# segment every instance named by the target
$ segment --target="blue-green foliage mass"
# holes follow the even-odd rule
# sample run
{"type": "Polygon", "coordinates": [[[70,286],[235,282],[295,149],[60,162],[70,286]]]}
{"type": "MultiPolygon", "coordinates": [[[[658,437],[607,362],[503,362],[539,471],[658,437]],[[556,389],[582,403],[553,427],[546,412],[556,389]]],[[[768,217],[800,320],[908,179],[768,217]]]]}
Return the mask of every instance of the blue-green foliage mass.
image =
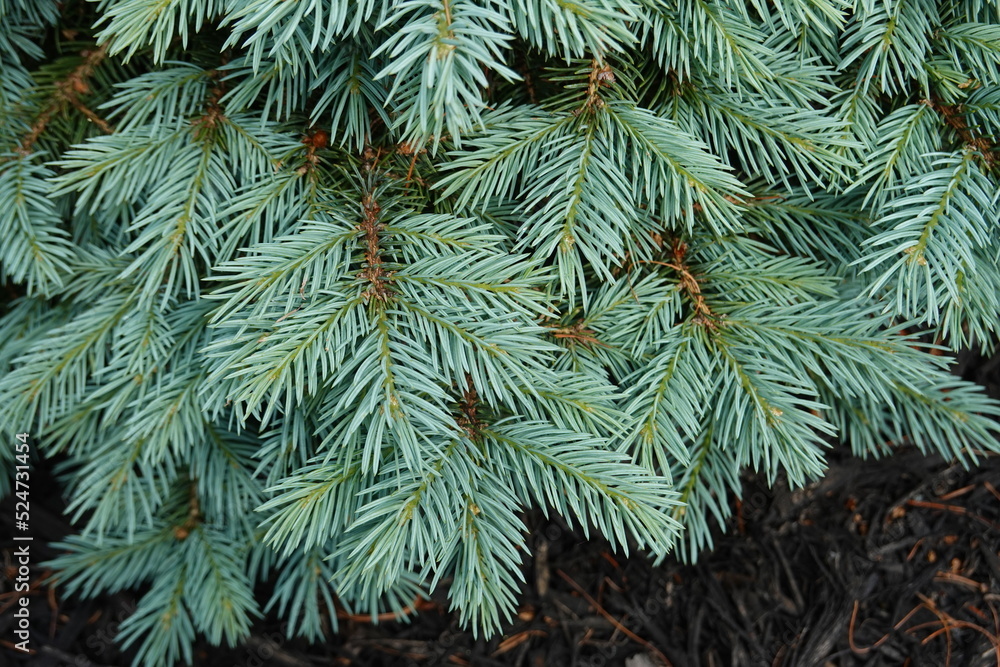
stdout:
{"type": "Polygon", "coordinates": [[[1000,317],[1000,11],[995,0],[513,0],[0,0],[0,273],[8,295],[0,322],[0,423],[5,437],[30,431],[41,455],[58,455],[70,515],[80,528],[53,563],[66,591],[85,596],[149,586],[119,636],[145,666],[190,661],[195,636],[236,644],[263,613],[279,614],[292,634],[318,640],[336,627],[337,612],[405,614],[416,599],[442,587],[463,622],[486,634],[498,633],[515,610],[529,543],[523,510],[536,506],[621,549],[694,559],[730,515],[745,468],[799,487],[822,476],[830,448],[849,446],[857,456],[881,456],[906,443],[969,465],[997,447],[999,405],[948,372],[949,350],[995,346],[1000,317]]]}

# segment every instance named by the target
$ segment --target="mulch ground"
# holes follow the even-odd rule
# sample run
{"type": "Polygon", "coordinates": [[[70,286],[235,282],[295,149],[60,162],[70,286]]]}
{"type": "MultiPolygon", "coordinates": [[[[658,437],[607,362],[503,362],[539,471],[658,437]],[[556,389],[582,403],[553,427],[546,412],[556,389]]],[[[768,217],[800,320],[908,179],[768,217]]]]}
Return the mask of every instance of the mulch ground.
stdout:
{"type": "MultiPolygon", "coordinates": [[[[245,667],[341,665],[363,667],[413,665],[640,667],[668,664],[678,667],[767,666],[801,667],[856,666],[1000,667],[1000,456],[989,459],[971,471],[906,448],[884,461],[861,461],[840,450],[831,452],[829,473],[820,482],[794,492],[780,485],[772,489],[752,475],[745,476],[743,498],[727,528],[695,565],[669,560],[656,567],[645,556],[610,553],[606,542],[589,540],[536,512],[528,516],[532,557],[524,562],[526,583],[518,612],[503,634],[487,641],[459,628],[442,595],[425,602],[410,621],[372,624],[363,618],[340,618],[339,629],[322,645],[286,638],[276,618],[263,618],[247,643],[235,648],[196,647],[197,665],[245,667]]],[[[119,622],[135,607],[130,593],[86,601],[68,598],[41,583],[44,572],[35,571],[31,607],[35,655],[28,657],[10,650],[13,597],[9,578],[0,585],[0,664],[46,667],[130,665],[130,658],[113,644],[119,622]]],[[[37,491],[32,494],[33,563],[55,555],[40,539],[56,539],[68,532],[57,497],[41,498],[37,491]]],[[[955,369],[1000,397],[1000,354],[988,360],[965,354],[955,369]]],[[[0,556],[10,577],[14,542],[0,539],[0,556]]],[[[33,491],[55,483],[42,468],[33,472],[33,491]]],[[[11,511],[0,516],[5,534],[12,534],[11,511]]]]}

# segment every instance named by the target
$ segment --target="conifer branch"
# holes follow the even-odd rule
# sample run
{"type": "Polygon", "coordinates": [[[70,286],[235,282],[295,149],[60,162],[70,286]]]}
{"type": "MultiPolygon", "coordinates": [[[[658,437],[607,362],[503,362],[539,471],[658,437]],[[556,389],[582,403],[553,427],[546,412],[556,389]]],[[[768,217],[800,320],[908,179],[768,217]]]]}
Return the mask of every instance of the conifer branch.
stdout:
{"type": "Polygon", "coordinates": [[[375,299],[379,303],[386,304],[392,292],[389,285],[393,277],[383,269],[379,235],[384,228],[380,220],[381,208],[371,192],[364,194],[361,201],[362,221],[357,227],[364,235],[366,247],[364,257],[364,268],[360,276],[369,283],[364,293],[365,300],[375,299]]]}
{"type": "Polygon", "coordinates": [[[671,243],[671,253],[673,262],[665,262],[653,260],[647,260],[643,263],[665,266],[675,271],[679,277],[678,288],[689,296],[694,311],[694,323],[715,330],[718,326],[718,318],[712,311],[701,289],[701,285],[685,261],[688,245],[679,239],[674,239],[671,243]]]}
{"type": "Polygon", "coordinates": [[[53,117],[63,112],[69,105],[81,112],[105,134],[111,134],[115,131],[108,123],[91,110],[80,100],[80,96],[86,94],[90,91],[89,81],[107,56],[107,47],[103,45],[94,50],[81,52],[84,61],[62,80],[55,82],[54,91],[48,104],[43,109],[15,149],[18,154],[27,157],[31,154],[34,145],[45,131],[53,117]]]}
{"type": "Polygon", "coordinates": [[[953,129],[967,148],[976,152],[986,168],[991,169],[999,160],[994,143],[986,136],[978,136],[968,125],[961,105],[948,105],[938,99],[921,101],[927,106],[931,107],[941,115],[947,125],[953,129]]]}

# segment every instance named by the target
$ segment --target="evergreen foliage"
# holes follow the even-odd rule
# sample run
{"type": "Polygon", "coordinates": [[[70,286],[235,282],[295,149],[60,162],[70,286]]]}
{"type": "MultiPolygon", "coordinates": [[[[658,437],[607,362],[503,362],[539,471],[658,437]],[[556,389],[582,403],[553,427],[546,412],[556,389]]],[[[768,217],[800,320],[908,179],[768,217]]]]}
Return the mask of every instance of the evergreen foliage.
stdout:
{"type": "Polygon", "coordinates": [[[465,624],[495,634],[515,609],[527,538],[521,511],[535,505],[622,548],[695,558],[730,512],[746,467],[799,486],[822,475],[826,451],[843,443],[860,456],[881,456],[905,442],[968,464],[997,448],[999,406],[948,372],[948,350],[995,345],[1000,319],[1000,4],[993,0],[314,0],[0,0],[0,273],[12,295],[0,322],[0,400],[4,437],[29,430],[46,456],[59,455],[70,512],[81,528],[54,563],[66,590],[83,595],[149,586],[120,636],[148,666],[189,661],[196,633],[215,643],[240,641],[260,614],[275,611],[294,634],[318,640],[336,624],[335,608],[404,615],[417,597],[444,586],[465,624]],[[275,582],[270,599],[254,595],[263,581],[275,582]]]}

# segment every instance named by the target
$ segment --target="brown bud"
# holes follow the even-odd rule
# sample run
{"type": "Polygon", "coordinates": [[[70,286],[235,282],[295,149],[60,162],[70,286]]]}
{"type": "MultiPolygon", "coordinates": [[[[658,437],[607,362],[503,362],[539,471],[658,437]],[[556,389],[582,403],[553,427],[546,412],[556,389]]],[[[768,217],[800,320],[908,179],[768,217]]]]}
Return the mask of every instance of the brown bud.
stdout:
{"type": "Polygon", "coordinates": [[[306,136],[301,142],[309,146],[314,150],[325,149],[329,144],[330,137],[329,133],[323,130],[316,130],[311,134],[306,136]]]}

